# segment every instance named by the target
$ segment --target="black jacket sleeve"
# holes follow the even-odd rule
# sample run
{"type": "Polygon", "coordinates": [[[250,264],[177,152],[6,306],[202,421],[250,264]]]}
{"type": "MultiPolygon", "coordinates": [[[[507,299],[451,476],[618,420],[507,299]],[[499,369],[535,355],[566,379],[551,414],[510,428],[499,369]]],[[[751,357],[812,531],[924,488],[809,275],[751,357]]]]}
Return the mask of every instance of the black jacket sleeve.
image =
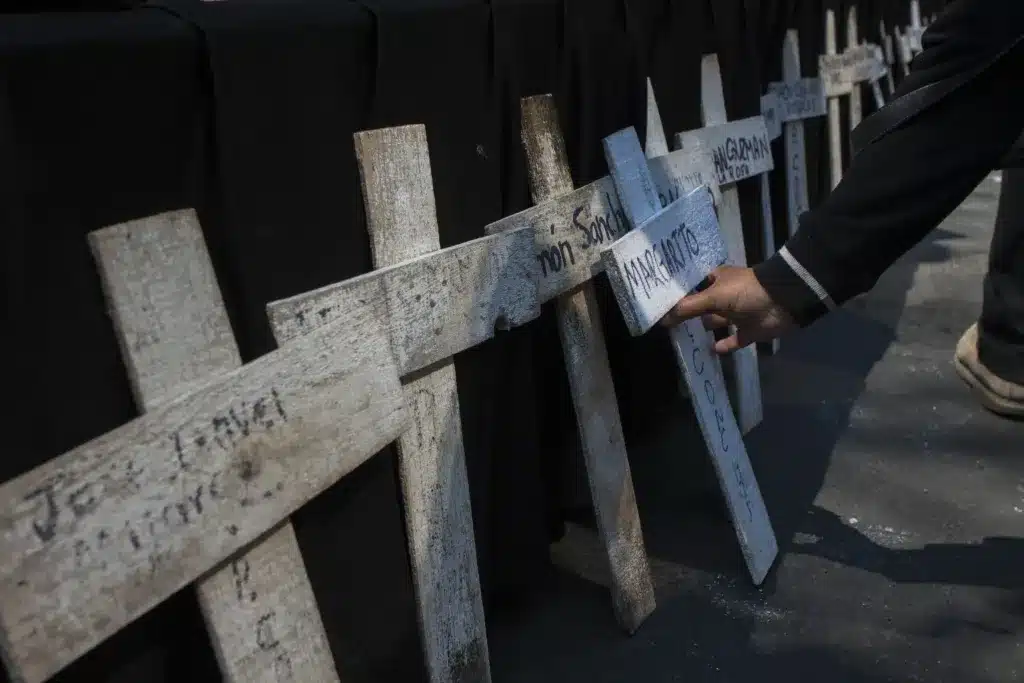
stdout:
{"type": "MultiPolygon", "coordinates": [[[[884,271],[948,216],[998,163],[1024,130],[1024,40],[1005,41],[1001,52],[993,52],[992,44],[978,39],[974,29],[958,28],[955,22],[946,31],[952,38],[942,34],[915,59],[914,70],[923,62],[925,78],[909,76],[903,84],[910,90],[926,86],[929,72],[939,79],[955,76],[958,69],[976,69],[980,61],[988,59],[992,63],[967,82],[868,144],[854,157],[841,182],[819,207],[802,215],[798,232],[773,256],[753,269],[755,274],[775,302],[788,311],[800,325],[807,325],[834,307],[871,288],[884,271]]],[[[1014,0],[1000,27],[1005,33],[1007,21],[1016,22],[1017,35],[1024,34],[1024,0],[1014,0]]],[[[988,0],[990,9],[1003,5],[997,0],[988,0]]],[[[902,86],[896,95],[907,94],[902,86]]]]}

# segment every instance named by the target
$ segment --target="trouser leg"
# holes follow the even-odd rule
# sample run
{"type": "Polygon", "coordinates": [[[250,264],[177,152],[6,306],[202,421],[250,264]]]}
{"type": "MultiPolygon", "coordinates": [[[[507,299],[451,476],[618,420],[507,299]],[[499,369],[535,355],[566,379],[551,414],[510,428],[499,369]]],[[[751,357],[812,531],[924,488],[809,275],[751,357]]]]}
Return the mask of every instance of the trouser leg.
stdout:
{"type": "Polygon", "coordinates": [[[989,268],[984,281],[983,307],[979,325],[978,351],[981,362],[994,374],[1007,381],[1024,385],[1024,169],[1009,169],[1004,171],[989,258],[989,268]]]}

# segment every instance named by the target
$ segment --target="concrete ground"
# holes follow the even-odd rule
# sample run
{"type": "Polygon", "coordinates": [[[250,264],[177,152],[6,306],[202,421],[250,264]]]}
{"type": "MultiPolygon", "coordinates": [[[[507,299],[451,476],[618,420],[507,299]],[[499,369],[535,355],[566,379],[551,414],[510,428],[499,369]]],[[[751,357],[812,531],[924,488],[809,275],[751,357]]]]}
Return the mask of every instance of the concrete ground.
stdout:
{"type": "MultiPolygon", "coordinates": [[[[646,444],[629,444],[640,508],[657,587],[658,609],[633,637],[626,637],[615,625],[603,580],[602,556],[593,531],[575,527],[555,554],[590,580],[559,570],[546,591],[488,623],[495,683],[729,681],[1000,683],[1024,679],[1024,424],[1002,420],[980,409],[953,370],[950,357],[959,335],[977,316],[999,186],[996,175],[988,179],[934,234],[890,271],[872,292],[808,329],[784,340],[781,353],[762,362],[766,417],[746,440],[781,548],[777,566],[761,589],[749,584],[734,536],[721,508],[695,480],[708,480],[680,451],[704,449],[691,418],[662,420],[669,427],[646,444]]],[[[665,407],[665,411],[687,416],[688,403],[665,407]]]]}

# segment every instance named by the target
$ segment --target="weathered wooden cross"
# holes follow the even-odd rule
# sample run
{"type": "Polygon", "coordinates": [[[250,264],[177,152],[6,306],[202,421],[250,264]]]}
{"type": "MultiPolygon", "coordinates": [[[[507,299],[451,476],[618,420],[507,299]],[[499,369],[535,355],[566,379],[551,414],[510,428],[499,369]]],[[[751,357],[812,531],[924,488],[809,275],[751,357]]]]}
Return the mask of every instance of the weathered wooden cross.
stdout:
{"type": "MultiPolygon", "coordinates": [[[[844,53],[854,50],[859,46],[858,33],[857,6],[851,3],[847,8],[846,25],[846,47],[844,53]]],[[[848,127],[851,131],[858,126],[862,118],[861,88],[856,82],[849,93],[848,127]]]]}
{"type": "MultiPolygon", "coordinates": [[[[602,259],[624,318],[632,335],[644,334],[660,320],[678,300],[698,286],[712,269],[729,261],[729,251],[719,231],[712,196],[706,187],[697,188],[662,209],[653,178],[633,127],[604,139],[605,153],[628,222],[636,228],[602,251],[602,259]]],[[[675,326],[670,332],[672,344],[721,486],[752,581],[761,584],[778,554],[777,543],[736,420],[731,409],[723,375],[709,335],[698,318],[675,326]]]]}
{"type": "MultiPolygon", "coordinates": [[[[711,158],[715,181],[720,187],[721,198],[717,203],[718,221],[728,248],[728,263],[744,267],[748,262],[746,252],[738,194],[735,185],[738,181],[772,171],[773,165],[770,145],[764,119],[760,116],[728,122],[717,54],[707,54],[701,60],[701,102],[704,128],[676,134],[677,147],[681,150],[707,154],[711,158]]],[[[745,433],[761,422],[763,415],[758,360],[756,346],[750,345],[733,354],[732,359],[736,384],[738,418],[741,430],[745,433]]]]}
{"type": "MultiPolygon", "coordinates": [[[[540,301],[556,300],[556,313],[599,531],[611,569],[613,602],[618,622],[631,633],[653,608],[654,599],[616,401],[591,279],[601,271],[600,250],[630,229],[609,176],[573,190],[564,143],[551,95],[543,95],[522,100],[522,128],[534,206],[485,227],[488,235],[528,228],[533,236],[532,251],[540,301]]],[[[660,201],[666,204],[693,188],[709,181],[714,171],[709,156],[681,151],[659,157],[652,165],[660,201]]]]}
{"type": "Polygon", "coordinates": [[[200,599],[226,681],[337,680],[287,517],[397,437],[409,424],[396,366],[377,310],[357,298],[346,301],[339,322],[241,367],[194,214],[187,210],[104,229],[90,236],[142,416],[0,486],[0,650],[15,682],[41,683],[191,582],[199,582],[200,599]]]}
{"type": "Polygon", "coordinates": [[[275,332],[281,340],[299,339],[315,333],[321,326],[344,318],[349,301],[368,301],[388,331],[383,345],[395,356],[412,416],[412,427],[398,438],[398,464],[419,621],[431,683],[486,683],[490,680],[489,655],[477,563],[453,355],[492,338],[496,330],[517,327],[540,316],[540,304],[534,275],[533,236],[529,230],[512,230],[441,250],[426,134],[422,124],[357,133],[355,140],[375,272],[267,305],[275,332]]]}
{"type": "MultiPolygon", "coordinates": [[[[783,51],[783,81],[770,83],[765,94],[761,98],[761,108],[770,141],[781,137],[784,126],[786,134],[785,140],[786,162],[784,166],[787,182],[787,199],[790,236],[795,232],[799,215],[808,209],[803,126],[803,119],[825,115],[826,105],[820,78],[801,78],[800,72],[796,30],[791,30],[787,33],[783,51]]],[[[766,259],[775,252],[775,238],[770,185],[770,174],[766,173],[760,175],[760,192],[762,209],[763,245],[762,257],[766,259]]],[[[780,344],[778,339],[774,339],[771,344],[772,351],[777,352],[780,344]]]]}
{"type": "Polygon", "coordinates": [[[922,43],[922,37],[925,27],[922,23],[919,0],[910,0],[910,6],[911,22],[906,31],[910,53],[916,54],[921,52],[923,48],[922,43]]]}
{"type": "MultiPolygon", "coordinates": [[[[89,235],[138,407],[144,412],[187,391],[190,385],[241,367],[240,358],[195,211],[185,209],[101,230],[89,235]]],[[[291,522],[285,522],[255,545],[196,584],[201,609],[208,626],[224,680],[239,683],[263,681],[339,680],[291,522]]],[[[220,426],[224,436],[229,438],[246,424],[242,422],[220,426]]]]}
{"type": "MultiPolygon", "coordinates": [[[[762,220],[762,259],[766,259],[776,252],[775,239],[775,228],[772,205],[770,174],[766,173],[760,175],[760,193],[762,220]]],[[[768,140],[773,141],[782,136],[781,103],[779,96],[770,89],[760,97],[760,105],[761,113],[765,123],[768,140]]],[[[779,350],[779,339],[773,339],[771,345],[773,354],[779,350]]]]}
{"type": "Polygon", "coordinates": [[[879,25],[880,37],[884,53],[884,57],[886,66],[886,74],[888,89],[890,97],[894,95],[895,89],[894,77],[892,71],[895,64],[895,57],[893,47],[893,36],[886,31],[884,20],[880,20],[879,25]]]}
{"type": "MultiPolygon", "coordinates": [[[[829,99],[829,109],[828,113],[830,134],[831,182],[833,189],[842,178],[842,150],[839,121],[839,97],[859,95],[859,84],[865,82],[875,82],[885,75],[886,68],[879,47],[869,44],[855,45],[841,54],[835,54],[828,47],[834,44],[834,15],[831,10],[826,10],[827,35],[833,38],[826,41],[827,54],[819,56],[819,75],[822,81],[826,95],[829,99]]],[[[856,113],[851,108],[850,131],[860,122],[859,104],[856,113]]]]}
{"type": "Polygon", "coordinates": [[[611,569],[613,606],[619,623],[630,634],[654,611],[655,600],[606,347],[592,277],[599,246],[627,228],[611,187],[597,193],[591,185],[574,192],[564,141],[552,96],[542,95],[521,100],[522,139],[526,153],[531,194],[536,207],[487,226],[484,231],[493,234],[525,227],[535,236],[530,253],[536,256],[536,277],[540,283],[541,301],[555,300],[557,322],[599,534],[611,569]]]}
{"type": "Polygon", "coordinates": [[[787,205],[788,233],[791,237],[797,230],[799,217],[809,209],[804,128],[803,119],[823,116],[826,112],[824,88],[820,78],[803,78],[801,70],[798,32],[790,28],[786,34],[783,45],[782,62],[783,81],[769,84],[768,90],[776,95],[780,104],[780,118],[784,133],[785,162],[787,189],[787,205]]]}
{"type": "Polygon", "coordinates": [[[904,76],[908,75],[910,71],[910,65],[913,59],[912,51],[910,45],[909,37],[905,34],[901,32],[899,27],[895,25],[894,29],[898,60],[900,63],[904,76]]]}
{"type": "MultiPolygon", "coordinates": [[[[839,182],[842,175],[841,135],[840,102],[838,98],[829,96],[828,101],[828,122],[830,161],[830,184],[833,189],[839,182]]],[[[825,13],[825,41],[826,57],[831,60],[835,60],[838,56],[836,23],[834,10],[828,8],[825,13]]],[[[819,56],[819,74],[824,81],[824,74],[821,74],[821,60],[819,56]]],[[[825,86],[828,95],[829,85],[826,81],[825,86]]]]}

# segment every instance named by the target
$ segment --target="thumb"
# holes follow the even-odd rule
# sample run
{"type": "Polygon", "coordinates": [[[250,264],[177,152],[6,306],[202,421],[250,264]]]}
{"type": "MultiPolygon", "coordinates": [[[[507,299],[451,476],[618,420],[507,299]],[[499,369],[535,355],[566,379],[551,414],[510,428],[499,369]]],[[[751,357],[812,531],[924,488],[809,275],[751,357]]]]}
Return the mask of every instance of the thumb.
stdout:
{"type": "Polygon", "coordinates": [[[716,298],[715,292],[709,289],[704,291],[686,296],[678,301],[660,321],[663,326],[673,327],[687,320],[703,316],[717,311],[716,298]]]}
{"type": "Polygon", "coordinates": [[[704,290],[692,293],[680,299],[660,321],[663,326],[673,327],[687,320],[719,312],[718,293],[714,286],[717,278],[714,272],[707,277],[709,284],[704,290]]]}

